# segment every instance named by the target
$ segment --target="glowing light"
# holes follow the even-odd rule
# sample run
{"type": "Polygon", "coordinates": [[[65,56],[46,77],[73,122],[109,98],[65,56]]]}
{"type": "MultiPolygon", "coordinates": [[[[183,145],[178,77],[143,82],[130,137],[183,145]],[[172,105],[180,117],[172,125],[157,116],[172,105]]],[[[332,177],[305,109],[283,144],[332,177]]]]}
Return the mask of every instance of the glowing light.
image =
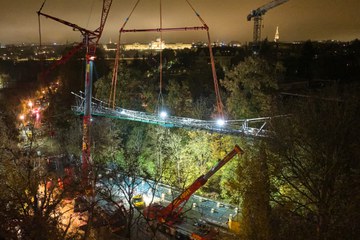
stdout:
{"type": "Polygon", "coordinates": [[[166,111],[161,111],[160,113],[160,117],[163,119],[167,118],[168,115],[166,111]]]}
{"type": "Polygon", "coordinates": [[[218,119],[216,122],[217,125],[221,127],[225,125],[225,123],[224,119],[218,119]]]}
{"type": "Polygon", "coordinates": [[[28,105],[31,109],[33,107],[33,103],[34,102],[30,101],[29,100],[28,105]]]}
{"type": "Polygon", "coordinates": [[[150,205],[150,204],[152,201],[153,200],[151,196],[149,196],[146,194],[145,194],[141,197],[143,197],[143,200],[146,206],[150,205]]]}
{"type": "Polygon", "coordinates": [[[19,116],[19,118],[20,120],[24,120],[25,118],[25,116],[23,114],[19,116]]]}

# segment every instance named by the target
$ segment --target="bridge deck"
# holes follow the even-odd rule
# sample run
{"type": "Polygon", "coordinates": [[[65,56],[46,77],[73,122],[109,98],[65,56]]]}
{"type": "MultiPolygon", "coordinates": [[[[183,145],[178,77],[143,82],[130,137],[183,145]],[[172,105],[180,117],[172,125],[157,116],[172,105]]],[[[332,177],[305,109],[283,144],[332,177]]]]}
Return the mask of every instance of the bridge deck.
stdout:
{"type": "MultiPolygon", "coordinates": [[[[108,104],[93,97],[92,102],[92,115],[134,121],[142,122],[152,124],[156,124],[164,127],[173,128],[173,127],[180,128],[196,129],[227,134],[242,135],[257,137],[267,137],[270,132],[264,128],[271,118],[269,117],[234,120],[225,120],[223,125],[219,125],[217,121],[213,120],[203,120],[181,117],[172,116],[162,117],[156,114],[125,109],[117,107],[113,109],[108,107],[108,104]]],[[[72,107],[73,111],[78,114],[84,114],[84,97],[73,93],[77,98],[77,105],[72,107]]]]}

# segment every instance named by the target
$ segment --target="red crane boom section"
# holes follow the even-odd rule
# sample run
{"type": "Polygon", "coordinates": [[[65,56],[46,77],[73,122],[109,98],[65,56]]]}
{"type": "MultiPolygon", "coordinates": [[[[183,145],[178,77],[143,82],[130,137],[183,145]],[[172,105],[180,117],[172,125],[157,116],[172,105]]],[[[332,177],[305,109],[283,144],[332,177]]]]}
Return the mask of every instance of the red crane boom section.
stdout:
{"type": "Polygon", "coordinates": [[[237,154],[243,155],[244,151],[237,145],[235,145],[234,149],[229,153],[221,160],[210,170],[206,174],[202,175],[198,178],[189,186],[176,198],[172,201],[169,205],[162,209],[160,211],[157,215],[160,222],[165,222],[170,224],[176,221],[177,217],[181,212],[183,208],[183,203],[187,202],[192,195],[200,188],[205,185],[209,178],[212,176],[221,168],[228,162],[237,154]]]}
{"type": "MultiPolygon", "coordinates": [[[[83,181],[86,185],[90,185],[88,180],[88,176],[91,171],[89,166],[91,159],[91,151],[90,144],[91,146],[90,135],[91,118],[92,80],[93,62],[95,58],[95,54],[98,43],[103,31],[110,9],[113,0],[103,0],[103,4],[100,23],[99,27],[93,31],[83,28],[77,25],[62,19],[55,17],[49,15],[41,12],[43,8],[46,1],[45,0],[37,13],[39,17],[41,15],[58,22],[73,28],[81,33],[83,37],[83,44],[86,48],[86,62],[85,85],[85,104],[84,102],[85,109],[83,119],[83,133],[82,156],[82,163],[83,181]]],[[[74,53],[81,48],[79,44],[79,48],[74,50],[74,53]]]]}
{"type": "Polygon", "coordinates": [[[112,0],[104,0],[103,5],[100,23],[99,27],[95,30],[94,31],[86,29],[75,24],[67,21],[47,14],[42,12],[41,11],[45,3],[45,0],[44,2],[37,14],[53,20],[73,28],[74,32],[76,30],[80,32],[84,37],[84,43],[85,41],[85,36],[87,36],[88,37],[89,45],[91,51],[90,52],[91,55],[95,55],[96,46],[97,46],[99,39],[100,39],[105,25],[109,12],[112,2],[112,0]]]}

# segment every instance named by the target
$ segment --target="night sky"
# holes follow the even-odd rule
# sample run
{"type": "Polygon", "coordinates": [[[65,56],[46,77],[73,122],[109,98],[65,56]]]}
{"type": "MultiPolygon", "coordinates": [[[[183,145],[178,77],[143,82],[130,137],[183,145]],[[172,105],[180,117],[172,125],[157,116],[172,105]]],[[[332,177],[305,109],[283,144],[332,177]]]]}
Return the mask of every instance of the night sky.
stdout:
{"type": "MultiPolygon", "coordinates": [[[[264,18],[262,33],[262,38],[268,37],[271,42],[274,37],[276,26],[279,26],[280,36],[280,41],[323,40],[328,40],[332,39],[346,41],[360,38],[360,0],[291,0],[286,3],[268,11],[264,18]]],[[[190,0],[193,6],[209,26],[212,41],[239,41],[244,43],[252,40],[253,22],[247,22],[246,17],[250,11],[270,2],[270,0],[190,0]]],[[[44,0],[1,0],[0,17],[0,44],[19,43],[39,43],[37,16],[36,12],[44,0]]],[[[43,12],[56,17],[63,19],[92,30],[96,29],[99,22],[102,0],[47,0],[43,12]]],[[[185,0],[162,0],[163,12],[163,27],[202,26],[185,0]]],[[[101,42],[116,41],[119,29],[135,4],[136,0],[114,0],[101,42]]],[[[154,28],[159,27],[159,0],[141,0],[126,28],[154,28]]],[[[81,38],[79,32],[73,32],[71,28],[42,17],[42,32],[43,42],[55,42],[59,43],[72,42],[78,42],[81,38]]],[[[181,42],[206,41],[206,34],[202,31],[196,32],[164,33],[163,38],[166,42],[181,42]]],[[[158,37],[159,33],[125,33],[122,43],[131,42],[148,42],[158,37]]]]}

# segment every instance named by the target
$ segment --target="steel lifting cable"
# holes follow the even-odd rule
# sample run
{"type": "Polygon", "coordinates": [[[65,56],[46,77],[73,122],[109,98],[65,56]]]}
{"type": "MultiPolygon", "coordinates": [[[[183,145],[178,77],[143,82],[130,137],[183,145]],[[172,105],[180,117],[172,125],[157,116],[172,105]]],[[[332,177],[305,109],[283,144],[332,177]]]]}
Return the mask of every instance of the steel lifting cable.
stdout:
{"type": "Polygon", "coordinates": [[[215,65],[214,58],[212,50],[211,41],[210,37],[209,28],[205,22],[201,17],[199,13],[196,12],[196,11],[189,1],[190,0],[185,0],[204,26],[207,32],[208,41],[208,45],[210,57],[211,66],[214,84],[214,88],[216,97],[216,101],[217,109],[219,117],[223,120],[224,119],[223,108],[223,104],[221,98],[219,89],[218,82],[215,65]]]}
{"type": "MultiPolygon", "coordinates": [[[[121,32],[146,32],[153,31],[160,32],[161,36],[160,41],[160,45],[162,48],[162,31],[176,31],[199,30],[206,30],[207,32],[209,52],[214,85],[218,115],[222,119],[224,119],[223,106],[220,94],[218,82],[215,65],[210,36],[209,32],[209,28],[205,22],[201,17],[196,11],[189,1],[190,0],[185,0],[203,25],[202,27],[195,27],[173,28],[162,28],[162,16],[161,1],[160,4],[160,28],[152,29],[133,29],[125,30],[124,28],[130,17],[138,4],[140,0],[138,0],[135,5],[125,22],[120,30],[116,58],[114,66],[114,72],[112,80],[111,90],[110,92],[109,105],[112,101],[114,109],[115,99],[115,95],[117,80],[117,71],[119,58],[120,44],[121,32]]],[[[160,95],[162,92],[162,51],[160,51],[160,62],[161,62],[160,66],[161,70],[160,73],[160,95]]]]}
{"type": "Polygon", "coordinates": [[[158,106],[158,114],[160,114],[160,110],[164,107],[164,103],[162,94],[163,78],[163,67],[162,50],[162,41],[163,37],[162,32],[162,0],[160,0],[160,43],[159,48],[160,46],[160,52],[159,56],[160,60],[159,59],[160,64],[159,69],[159,87],[158,106]]]}
{"type": "MultiPolygon", "coordinates": [[[[38,12],[37,11],[38,15],[38,26],[39,42],[39,50],[41,53],[42,47],[42,37],[41,24],[40,13],[44,6],[46,2],[46,0],[44,0],[44,1],[41,6],[38,12]]],[[[44,69],[44,62],[42,62],[41,65],[41,70],[43,73],[44,69]]],[[[40,81],[44,82],[44,80],[42,76],[40,76],[40,81]]],[[[41,56],[41,55],[42,54],[38,55],[41,56]]]]}
{"type": "Polygon", "coordinates": [[[109,102],[109,107],[115,108],[116,96],[116,92],[118,72],[120,55],[120,47],[122,30],[123,30],[130,18],[138,4],[139,4],[140,0],[137,0],[137,1],[134,6],[128,17],[125,20],[125,21],[119,31],[119,35],[118,39],[117,46],[115,61],[113,71],[111,87],[110,91],[109,102]]]}
{"type": "Polygon", "coordinates": [[[41,30],[41,26],[40,13],[45,4],[46,0],[44,0],[44,1],[40,8],[38,12],[38,25],[39,41],[39,48],[43,47],[42,46],[42,39],[41,30]]]}
{"type": "Polygon", "coordinates": [[[89,16],[87,20],[86,28],[88,28],[89,23],[93,12],[94,2],[94,0],[92,2],[90,11],[89,16]]]}

